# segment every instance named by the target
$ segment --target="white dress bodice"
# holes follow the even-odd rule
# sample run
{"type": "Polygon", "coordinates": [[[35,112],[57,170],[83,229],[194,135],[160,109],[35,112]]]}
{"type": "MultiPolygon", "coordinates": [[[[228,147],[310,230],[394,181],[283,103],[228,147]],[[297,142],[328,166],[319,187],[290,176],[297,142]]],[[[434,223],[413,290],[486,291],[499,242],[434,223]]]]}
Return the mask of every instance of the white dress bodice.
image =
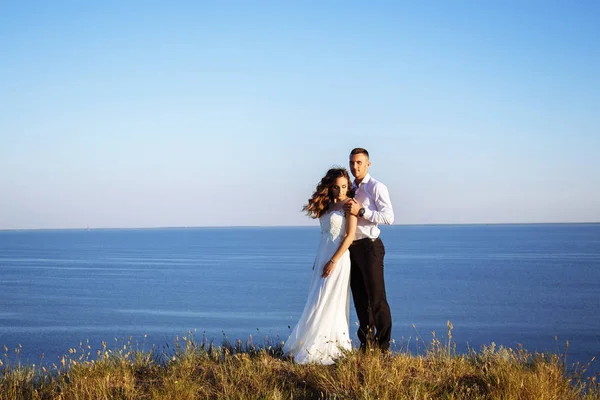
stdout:
{"type": "Polygon", "coordinates": [[[344,235],[345,231],[345,214],[343,209],[339,209],[325,213],[319,219],[321,230],[321,236],[328,236],[330,240],[336,242],[342,239],[344,235]]]}

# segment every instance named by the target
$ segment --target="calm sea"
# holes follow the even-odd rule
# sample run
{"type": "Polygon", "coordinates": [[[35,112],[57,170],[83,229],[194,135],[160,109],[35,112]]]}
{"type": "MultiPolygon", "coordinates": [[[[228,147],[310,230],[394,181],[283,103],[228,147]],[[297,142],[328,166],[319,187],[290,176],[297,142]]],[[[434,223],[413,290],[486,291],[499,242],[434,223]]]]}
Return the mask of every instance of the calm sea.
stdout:
{"type": "MultiPolygon", "coordinates": [[[[195,330],[197,339],[209,338],[220,344],[225,334],[229,340],[248,339],[261,343],[265,337],[284,341],[303,309],[319,234],[318,227],[292,227],[288,228],[222,228],[0,231],[0,346],[9,346],[9,358],[20,343],[22,362],[39,363],[43,352],[46,362],[57,362],[68,349],[88,340],[93,349],[100,349],[102,340],[112,343],[130,339],[148,348],[172,345],[174,338],[195,330]]],[[[600,224],[545,224],[531,225],[383,226],[382,237],[386,246],[386,280],[388,297],[393,316],[395,348],[422,352],[422,343],[430,341],[432,330],[443,340],[445,333],[448,319],[454,325],[453,337],[460,352],[492,343],[513,347],[519,344],[531,351],[565,352],[565,341],[569,341],[567,361],[586,363],[600,354],[600,224]]],[[[356,317],[352,309],[351,328],[354,332],[356,317]]],[[[590,370],[600,371],[597,360],[590,370]]]]}

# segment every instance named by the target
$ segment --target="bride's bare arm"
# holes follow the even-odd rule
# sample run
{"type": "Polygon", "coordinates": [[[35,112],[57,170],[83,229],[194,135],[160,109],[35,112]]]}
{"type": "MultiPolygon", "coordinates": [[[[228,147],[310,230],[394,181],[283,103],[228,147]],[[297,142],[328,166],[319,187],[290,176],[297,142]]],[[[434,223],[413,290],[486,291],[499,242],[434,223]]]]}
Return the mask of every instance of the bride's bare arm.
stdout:
{"type": "Polygon", "coordinates": [[[343,239],[338,248],[329,261],[325,265],[323,269],[323,277],[329,276],[334,269],[337,263],[341,257],[348,249],[351,244],[354,240],[356,230],[357,222],[357,216],[347,213],[346,214],[346,221],[345,234],[343,239]]]}

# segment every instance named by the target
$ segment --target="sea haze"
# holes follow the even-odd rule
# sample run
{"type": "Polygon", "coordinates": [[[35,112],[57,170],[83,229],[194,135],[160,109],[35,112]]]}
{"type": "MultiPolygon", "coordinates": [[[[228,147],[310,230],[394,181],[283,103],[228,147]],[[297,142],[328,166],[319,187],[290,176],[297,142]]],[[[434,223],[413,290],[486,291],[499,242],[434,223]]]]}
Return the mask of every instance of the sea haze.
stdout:
{"type": "MultiPolygon", "coordinates": [[[[0,231],[0,345],[9,346],[9,358],[13,358],[15,348],[21,343],[20,358],[22,362],[39,363],[42,353],[47,362],[55,362],[70,349],[88,340],[93,350],[100,349],[102,340],[110,344],[130,340],[145,348],[171,346],[175,337],[194,332],[196,337],[221,343],[224,335],[230,340],[248,340],[251,334],[255,343],[284,340],[302,312],[319,235],[318,227],[270,228],[223,228],[0,231]]],[[[567,339],[569,343],[567,361],[585,363],[600,355],[600,287],[600,224],[541,224],[521,225],[383,226],[382,238],[386,246],[386,277],[387,293],[393,317],[394,348],[423,352],[423,344],[431,341],[433,331],[444,341],[447,321],[451,320],[458,352],[492,343],[514,347],[520,344],[532,351],[564,352],[567,339]]],[[[351,331],[356,331],[356,316],[351,309],[351,331]]],[[[590,370],[600,371],[596,360],[590,370]]]]}

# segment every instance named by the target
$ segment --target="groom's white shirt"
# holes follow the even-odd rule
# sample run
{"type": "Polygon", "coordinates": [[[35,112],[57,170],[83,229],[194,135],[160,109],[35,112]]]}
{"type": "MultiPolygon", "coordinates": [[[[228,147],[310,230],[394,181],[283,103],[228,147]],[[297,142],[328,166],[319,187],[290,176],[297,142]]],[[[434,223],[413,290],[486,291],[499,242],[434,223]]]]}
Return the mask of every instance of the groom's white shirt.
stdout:
{"type": "Polygon", "coordinates": [[[392,224],[394,220],[394,214],[388,189],[384,184],[376,180],[367,174],[358,187],[354,181],[353,186],[355,193],[355,198],[365,210],[364,216],[358,219],[355,240],[370,238],[374,239],[379,237],[380,231],[377,224],[392,224]]]}

